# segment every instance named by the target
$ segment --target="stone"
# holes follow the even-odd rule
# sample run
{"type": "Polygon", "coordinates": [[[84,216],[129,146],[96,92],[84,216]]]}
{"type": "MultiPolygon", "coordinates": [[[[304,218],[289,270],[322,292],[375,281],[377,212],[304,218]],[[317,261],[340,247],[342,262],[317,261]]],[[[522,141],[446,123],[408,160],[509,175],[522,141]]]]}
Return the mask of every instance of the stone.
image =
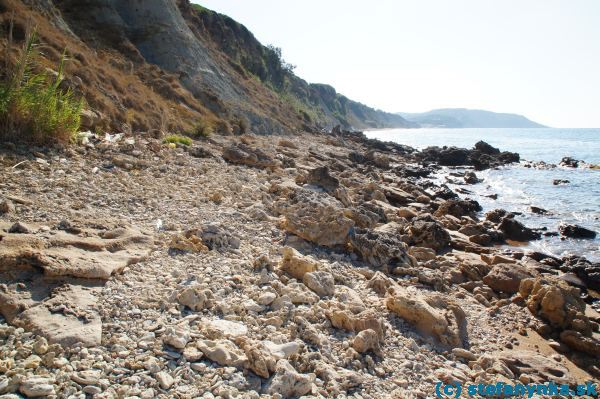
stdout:
{"type": "Polygon", "coordinates": [[[276,210],[286,218],[281,225],[285,230],[306,240],[323,246],[332,247],[345,244],[350,230],[354,225],[354,221],[345,216],[343,205],[333,197],[306,189],[298,189],[289,193],[286,199],[276,203],[276,210]]]}
{"type": "Polygon", "coordinates": [[[207,252],[209,249],[202,241],[199,237],[195,235],[195,231],[191,230],[183,234],[177,234],[172,237],[169,246],[170,249],[196,253],[203,252],[207,252]]]}
{"type": "Polygon", "coordinates": [[[276,293],[270,292],[265,292],[261,294],[260,295],[257,300],[257,303],[261,305],[266,306],[270,305],[277,297],[276,293]]]}
{"type": "Polygon", "coordinates": [[[405,207],[402,207],[397,209],[397,215],[400,217],[405,218],[409,220],[414,218],[418,216],[416,212],[409,208],[405,207]]]}
{"type": "Polygon", "coordinates": [[[452,199],[444,202],[440,205],[433,215],[437,217],[441,217],[445,215],[451,215],[455,217],[460,218],[464,216],[471,216],[478,212],[482,210],[480,204],[473,200],[462,200],[452,199]]]}
{"type": "Polygon", "coordinates": [[[312,185],[322,188],[326,192],[333,193],[339,188],[340,184],[338,179],[330,175],[328,166],[322,166],[310,170],[306,178],[306,183],[312,185]]]}
{"type": "Polygon", "coordinates": [[[578,331],[585,336],[591,336],[592,328],[590,321],[585,315],[586,304],[581,298],[579,289],[571,286],[566,282],[556,277],[550,276],[539,277],[522,280],[519,290],[520,296],[525,299],[526,304],[529,310],[535,315],[547,321],[552,327],[564,330],[568,329],[578,331]]]}
{"type": "Polygon", "coordinates": [[[481,181],[473,171],[468,171],[464,173],[464,177],[463,177],[466,184],[475,184],[480,182],[481,181]]]}
{"type": "Polygon", "coordinates": [[[311,304],[315,303],[319,301],[319,296],[307,288],[304,284],[296,282],[292,282],[285,286],[281,290],[281,295],[286,296],[290,299],[293,304],[311,304]]]}
{"type": "Polygon", "coordinates": [[[0,202],[0,215],[7,214],[15,212],[15,207],[12,201],[8,200],[9,199],[5,199],[1,201],[0,202]]]}
{"type": "Polygon", "coordinates": [[[330,273],[322,271],[316,271],[314,272],[309,272],[304,275],[303,280],[304,284],[318,295],[322,297],[332,296],[335,291],[335,281],[333,277],[330,273]]]}
{"type": "Polygon", "coordinates": [[[412,256],[419,261],[425,262],[427,261],[436,259],[436,251],[430,248],[424,247],[411,246],[409,249],[408,253],[412,256]]]}
{"type": "Polygon", "coordinates": [[[283,359],[277,362],[275,375],[267,384],[264,392],[271,395],[278,394],[285,398],[289,398],[300,397],[307,394],[311,391],[315,376],[314,374],[299,374],[287,360],[283,359]]]}
{"type": "Polygon", "coordinates": [[[593,337],[588,337],[584,335],[577,331],[569,330],[565,330],[560,333],[560,340],[570,348],[587,354],[597,359],[600,358],[600,341],[593,337]]]}
{"type": "Polygon", "coordinates": [[[268,340],[262,342],[274,358],[278,359],[284,359],[288,358],[293,355],[298,353],[301,347],[298,342],[289,342],[278,344],[268,340]]]}
{"type": "Polygon", "coordinates": [[[99,370],[84,370],[75,373],[71,375],[71,380],[81,385],[97,385],[103,373],[99,370]]]}
{"type": "Polygon", "coordinates": [[[231,163],[236,164],[249,166],[263,169],[268,168],[272,169],[278,167],[281,163],[272,157],[259,148],[253,147],[243,143],[238,143],[224,149],[222,155],[225,160],[231,163]]]}
{"type": "Polygon", "coordinates": [[[8,229],[8,233],[17,234],[29,234],[33,233],[33,228],[28,225],[22,222],[16,222],[8,229]]]}
{"type": "Polygon", "coordinates": [[[197,233],[208,248],[212,250],[219,250],[238,249],[241,243],[239,238],[229,229],[217,223],[211,223],[202,226],[197,233]]]}
{"type": "Polygon", "coordinates": [[[214,296],[211,290],[203,286],[197,285],[186,287],[179,291],[176,298],[181,305],[189,307],[192,311],[200,311],[206,308],[211,307],[214,303],[214,296]]]}
{"type": "Polygon", "coordinates": [[[466,349],[458,347],[452,349],[452,353],[457,357],[469,361],[473,361],[477,359],[477,356],[470,351],[466,349]]]}
{"type": "Polygon", "coordinates": [[[387,272],[391,268],[402,265],[409,267],[418,265],[415,259],[407,253],[408,248],[406,244],[401,241],[397,233],[398,225],[394,223],[389,223],[372,230],[356,228],[350,238],[353,249],[361,255],[364,261],[368,263],[372,266],[387,272]]]}
{"type": "Polygon", "coordinates": [[[577,160],[571,157],[563,157],[559,163],[560,166],[570,167],[573,168],[577,168],[580,161],[577,160]]]}
{"type": "Polygon", "coordinates": [[[247,361],[248,360],[245,354],[232,342],[228,340],[221,339],[216,341],[206,340],[200,340],[197,342],[197,346],[204,354],[210,360],[217,363],[222,366],[230,366],[239,368],[243,368],[247,361]]]}
{"type": "Polygon", "coordinates": [[[190,340],[190,336],[189,331],[183,328],[176,328],[170,327],[166,329],[162,338],[163,342],[177,349],[184,349],[190,340]]]}
{"type": "Polygon", "coordinates": [[[276,365],[276,360],[275,358],[266,347],[263,342],[250,339],[246,337],[239,337],[236,341],[237,345],[244,351],[247,358],[245,366],[251,370],[257,375],[264,378],[269,378],[270,374],[275,371],[276,365]]]}
{"type": "Polygon", "coordinates": [[[578,225],[561,224],[559,227],[559,231],[561,235],[567,237],[571,238],[588,239],[594,239],[597,234],[596,232],[578,225]]]}
{"type": "Polygon", "coordinates": [[[40,397],[45,397],[55,394],[55,390],[52,379],[41,377],[30,377],[24,380],[19,387],[19,391],[26,396],[31,398],[40,397]]]}
{"type": "Polygon", "coordinates": [[[407,242],[409,245],[430,248],[437,251],[447,248],[451,240],[450,236],[446,229],[438,222],[429,216],[422,216],[412,220],[410,224],[404,229],[406,234],[408,235],[407,242]]]}
{"type": "Polygon", "coordinates": [[[493,266],[491,271],[487,275],[483,277],[483,282],[495,291],[509,293],[511,294],[519,292],[519,287],[522,280],[528,278],[534,277],[535,273],[531,272],[524,266],[518,264],[504,263],[500,263],[493,266]]]}
{"type": "Polygon", "coordinates": [[[383,319],[372,309],[367,309],[357,314],[345,309],[335,308],[326,312],[326,313],[333,327],[357,333],[361,331],[369,329],[375,331],[380,339],[383,339],[385,330],[383,319]]]}
{"type": "Polygon", "coordinates": [[[527,350],[516,350],[512,351],[506,351],[499,354],[497,358],[505,364],[515,376],[528,375],[532,379],[531,382],[544,383],[552,381],[558,384],[569,384],[573,382],[567,368],[549,357],[527,350]]]}
{"type": "Polygon", "coordinates": [[[371,289],[376,292],[380,296],[385,296],[389,288],[397,284],[390,278],[380,272],[376,272],[367,284],[367,287],[371,289]]]}
{"type": "Polygon", "coordinates": [[[171,388],[175,381],[173,377],[168,373],[166,371],[163,371],[156,373],[155,377],[162,389],[167,389],[171,388]]]}
{"type": "Polygon", "coordinates": [[[319,265],[313,258],[301,255],[298,251],[290,247],[283,247],[283,257],[280,265],[280,269],[295,278],[301,281],[306,273],[318,270],[319,265]]]}
{"type": "Polygon", "coordinates": [[[434,338],[437,343],[449,348],[462,347],[467,338],[466,325],[466,315],[459,305],[445,296],[436,293],[425,295],[417,291],[401,287],[392,287],[386,302],[387,309],[414,325],[421,334],[434,338]]]}
{"type": "Polygon", "coordinates": [[[524,242],[539,239],[542,235],[525,226],[520,222],[512,218],[504,217],[497,228],[503,232],[506,239],[524,242]]]}
{"type": "Polygon", "coordinates": [[[248,332],[248,328],[244,324],[240,322],[227,320],[223,319],[216,319],[206,322],[206,328],[210,331],[211,335],[221,337],[236,337],[246,335],[248,332]]]}
{"type": "Polygon", "coordinates": [[[359,353],[365,353],[369,351],[372,351],[377,354],[381,353],[379,338],[377,332],[371,329],[366,329],[359,332],[354,339],[352,343],[352,348],[359,353]]]}

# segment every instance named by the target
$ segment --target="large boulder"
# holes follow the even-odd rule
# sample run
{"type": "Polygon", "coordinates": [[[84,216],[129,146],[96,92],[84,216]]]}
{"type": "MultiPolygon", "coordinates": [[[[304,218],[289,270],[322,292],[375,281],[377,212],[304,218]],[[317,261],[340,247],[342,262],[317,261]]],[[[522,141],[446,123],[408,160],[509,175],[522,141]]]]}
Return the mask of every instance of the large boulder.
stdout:
{"type": "Polygon", "coordinates": [[[260,168],[274,168],[279,166],[279,162],[268,154],[258,148],[252,147],[243,143],[238,143],[224,149],[222,156],[227,161],[231,163],[243,165],[260,168]]]}
{"type": "Polygon", "coordinates": [[[478,202],[473,200],[461,200],[451,199],[441,204],[435,212],[433,216],[440,217],[446,215],[451,215],[455,217],[460,218],[464,216],[471,216],[478,212],[482,210],[482,208],[478,202]]]}
{"type": "Polygon", "coordinates": [[[405,227],[404,231],[407,236],[406,239],[408,244],[412,246],[419,246],[433,249],[435,252],[445,248],[450,244],[451,238],[447,230],[439,223],[429,216],[424,216],[413,219],[410,224],[405,227]]]}
{"type": "Polygon", "coordinates": [[[399,237],[398,231],[400,226],[392,222],[372,230],[356,228],[350,236],[350,241],[354,250],[360,254],[365,261],[374,267],[386,271],[396,266],[401,266],[406,267],[417,266],[416,260],[407,253],[408,247],[399,237]]]}
{"type": "Polygon", "coordinates": [[[597,234],[596,232],[578,225],[563,224],[559,226],[559,231],[561,235],[567,237],[571,238],[588,239],[594,239],[597,234]]]}
{"type": "Polygon", "coordinates": [[[436,293],[424,295],[416,290],[411,290],[403,287],[395,286],[390,289],[386,304],[388,309],[413,325],[421,334],[433,338],[440,346],[452,348],[463,347],[467,338],[465,313],[459,305],[446,297],[436,293]]]}
{"type": "Polygon", "coordinates": [[[520,222],[514,219],[509,217],[504,217],[497,228],[504,233],[505,238],[511,240],[524,242],[539,239],[541,236],[541,234],[525,226],[520,222]]]}
{"type": "Polygon", "coordinates": [[[534,277],[534,273],[530,271],[524,266],[518,264],[508,263],[501,263],[493,266],[492,270],[483,278],[483,282],[495,291],[509,293],[511,294],[519,292],[519,289],[521,281],[528,278],[534,277]]]}
{"type": "Polygon", "coordinates": [[[304,239],[320,245],[331,247],[346,243],[349,233],[355,222],[345,216],[342,204],[334,198],[325,194],[306,189],[297,189],[290,192],[286,199],[277,202],[275,208],[285,219],[282,225],[284,229],[304,239]]]}

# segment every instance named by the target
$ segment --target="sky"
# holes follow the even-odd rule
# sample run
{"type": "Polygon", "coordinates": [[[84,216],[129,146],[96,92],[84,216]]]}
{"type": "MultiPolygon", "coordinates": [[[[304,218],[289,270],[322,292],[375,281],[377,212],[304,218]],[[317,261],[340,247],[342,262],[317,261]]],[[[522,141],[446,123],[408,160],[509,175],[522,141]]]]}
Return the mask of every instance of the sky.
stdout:
{"type": "Polygon", "coordinates": [[[422,112],[437,108],[470,108],[521,114],[537,122],[554,127],[600,127],[600,0],[373,0],[369,2],[350,0],[308,0],[298,1],[266,0],[193,0],[206,7],[230,16],[247,27],[261,42],[282,48],[284,60],[297,66],[296,74],[311,83],[328,83],[349,98],[389,112],[422,112]]]}

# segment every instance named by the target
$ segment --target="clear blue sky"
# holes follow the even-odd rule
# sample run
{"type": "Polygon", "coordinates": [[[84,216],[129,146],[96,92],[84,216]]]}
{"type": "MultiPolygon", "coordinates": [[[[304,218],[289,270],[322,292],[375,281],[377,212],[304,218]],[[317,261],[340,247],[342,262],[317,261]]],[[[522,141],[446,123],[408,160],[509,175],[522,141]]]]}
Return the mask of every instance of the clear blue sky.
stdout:
{"type": "Polygon", "coordinates": [[[600,127],[600,0],[374,0],[369,2],[350,0],[309,0],[299,1],[265,0],[194,0],[210,9],[229,15],[249,28],[263,44],[272,44],[282,48],[284,59],[297,66],[296,73],[309,82],[331,84],[340,92],[353,99],[387,111],[419,112],[441,107],[464,107],[522,114],[535,121],[555,127],[600,127]]]}

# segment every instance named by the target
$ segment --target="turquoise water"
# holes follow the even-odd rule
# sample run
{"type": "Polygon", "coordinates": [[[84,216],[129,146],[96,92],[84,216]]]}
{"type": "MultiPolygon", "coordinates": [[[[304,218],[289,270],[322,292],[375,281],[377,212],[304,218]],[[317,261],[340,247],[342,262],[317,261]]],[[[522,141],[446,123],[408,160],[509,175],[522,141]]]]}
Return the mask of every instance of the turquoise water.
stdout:
{"type": "MultiPolygon", "coordinates": [[[[596,240],[562,240],[558,237],[547,237],[529,244],[529,248],[560,256],[570,254],[583,255],[594,261],[600,261],[600,171],[581,167],[576,169],[561,167],[546,169],[527,168],[521,164],[476,173],[484,182],[470,186],[448,184],[452,189],[461,188],[471,190],[472,194],[460,195],[478,200],[485,211],[500,208],[523,213],[518,218],[529,227],[547,227],[549,231],[557,231],[559,223],[575,223],[598,232],[596,240]],[[530,206],[536,206],[549,210],[549,215],[536,215],[531,213],[530,206]],[[556,186],[552,184],[554,179],[569,179],[569,184],[556,186]],[[484,196],[491,194],[499,194],[496,201],[484,196]]],[[[562,157],[568,156],[594,164],[600,164],[600,129],[397,129],[366,132],[368,137],[405,144],[420,149],[432,145],[470,148],[481,139],[502,150],[518,152],[523,160],[558,163],[562,157]]],[[[446,181],[441,173],[438,180],[446,181]]]]}

